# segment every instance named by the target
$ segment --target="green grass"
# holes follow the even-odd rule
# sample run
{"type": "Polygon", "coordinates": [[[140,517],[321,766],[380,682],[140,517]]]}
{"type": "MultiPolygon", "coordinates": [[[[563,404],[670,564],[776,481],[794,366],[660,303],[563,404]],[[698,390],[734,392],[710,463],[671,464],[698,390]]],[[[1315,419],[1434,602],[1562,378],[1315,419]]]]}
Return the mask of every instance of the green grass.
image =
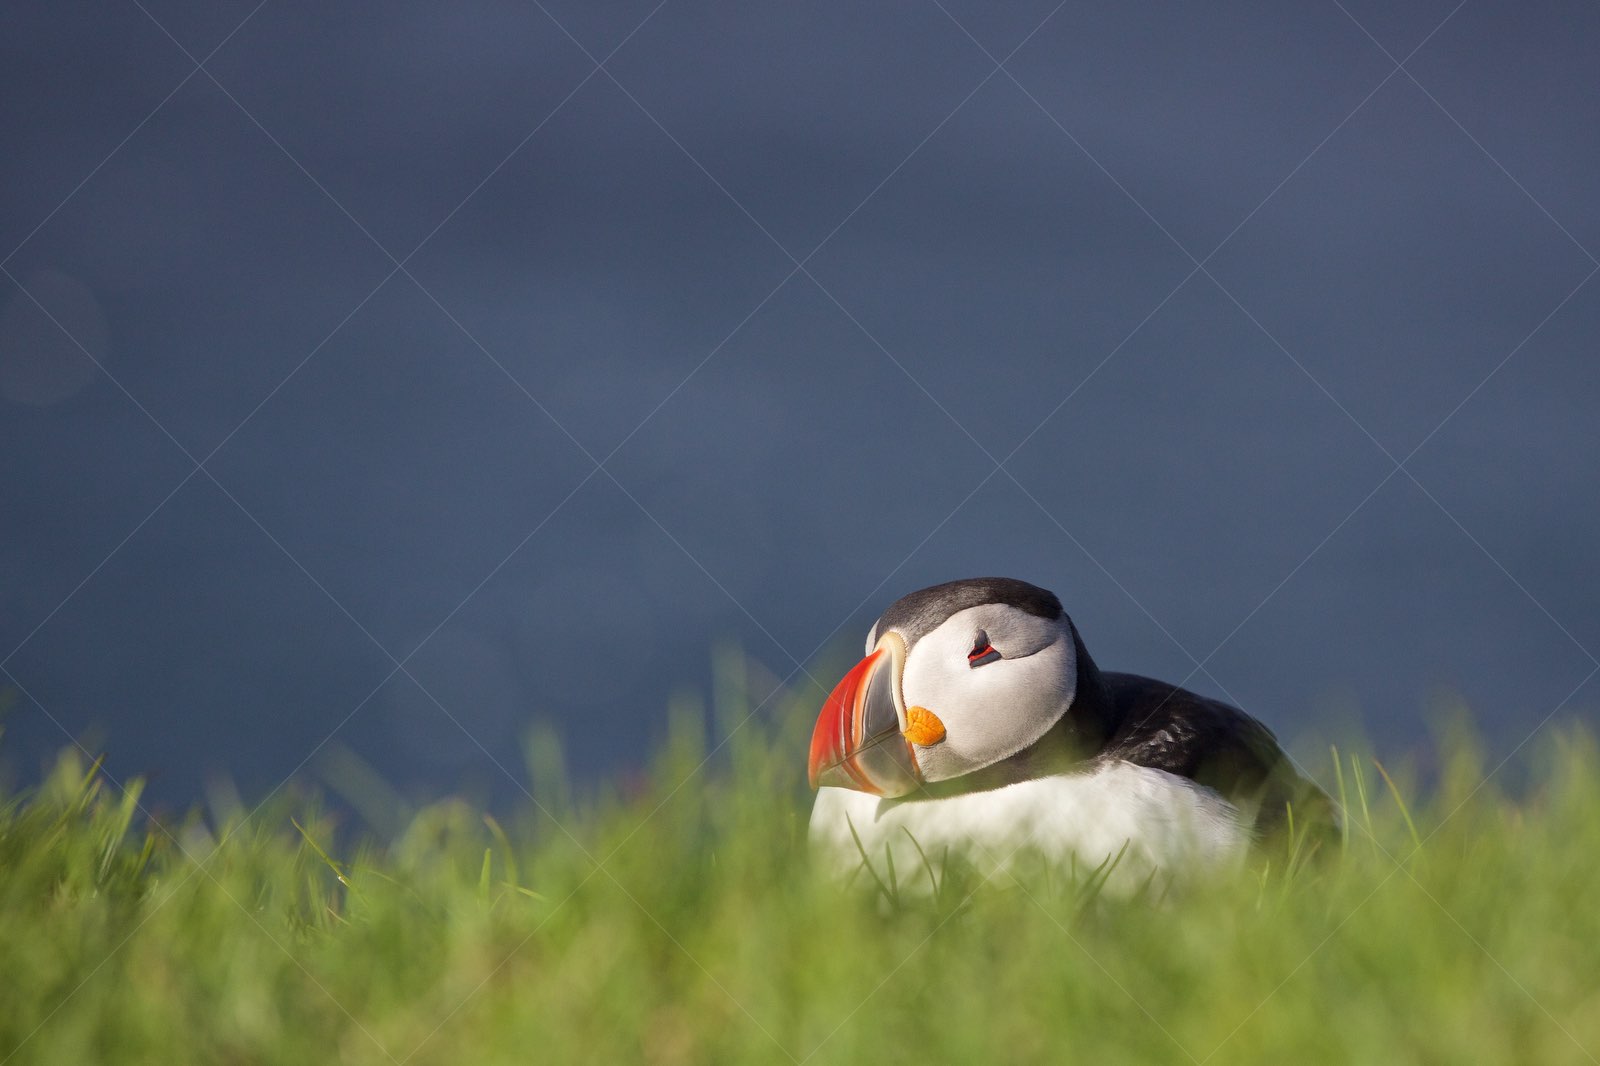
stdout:
{"type": "MultiPolygon", "coordinates": [[[[70,753],[37,791],[0,798],[0,1057],[5,1062],[387,1063],[1020,1062],[1590,1062],[1600,1047],[1600,749],[1581,731],[1546,732],[1518,756],[1537,788],[1513,801],[1468,743],[1445,744],[1438,784],[1422,799],[1367,758],[1329,755],[1313,767],[1351,806],[1343,844],[1328,854],[1290,856],[1287,842],[1219,881],[1157,904],[1100,899],[1089,884],[1026,865],[984,884],[972,871],[952,871],[937,896],[903,890],[920,871],[898,871],[892,904],[866,875],[847,893],[808,867],[802,761],[813,701],[799,696],[763,708],[706,767],[699,720],[682,712],[649,776],[626,791],[570,798],[548,742],[534,744],[534,803],[503,825],[458,800],[422,808],[388,845],[357,844],[306,796],[277,798],[257,812],[214,810],[155,826],[137,805],[138,783],[119,790],[70,753]]],[[[722,709],[719,738],[745,715],[735,705],[722,709]]]]}

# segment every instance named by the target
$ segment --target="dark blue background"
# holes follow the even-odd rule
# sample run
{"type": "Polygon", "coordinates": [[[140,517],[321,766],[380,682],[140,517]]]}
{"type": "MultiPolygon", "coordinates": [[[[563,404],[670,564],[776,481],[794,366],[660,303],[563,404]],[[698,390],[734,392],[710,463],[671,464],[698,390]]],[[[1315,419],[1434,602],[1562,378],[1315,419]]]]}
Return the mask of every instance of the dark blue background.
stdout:
{"type": "Polygon", "coordinates": [[[633,767],[664,735],[670,695],[706,686],[713,642],[730,637],[779,676],[826,685],[882,607],[911,588],[963,575],[1018,575],[1058,590],[1102,665],[1154,674],[1231,698],[1313,748],[1358,721],[1385,747],[1414,745],[1438,701],[1465,700],[1501,755],[1544,720],[1593,708],[1600,528],[1595,476],[1600,226],[1600,8],[1593,4],[1060,5],[913,0],[882,5],[765,3],[184,4],[151,1],[8,6],[0,20],[0,687],[10,693],[3,752],[24,779],[72,735],[109,751],[113,775],[149,772],[162,802],[187,803],[215,773],[259,798],[319,750],[353,752],[412,795],[526,781],[520,740],[535,717],[556,722],[582,775],[633,767]]]}

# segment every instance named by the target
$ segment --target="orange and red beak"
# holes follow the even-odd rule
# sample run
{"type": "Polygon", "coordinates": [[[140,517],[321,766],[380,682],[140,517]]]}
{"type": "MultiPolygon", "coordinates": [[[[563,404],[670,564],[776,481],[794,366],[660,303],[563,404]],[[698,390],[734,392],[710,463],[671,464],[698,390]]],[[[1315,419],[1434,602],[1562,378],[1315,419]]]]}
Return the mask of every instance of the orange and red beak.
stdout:
{"type": "Polygon", "coordinates": [[[884,797],[902,796],[921,786],[922,778],[913,747],[905,735],[906,715],[899,686],[905,658],[905,644],[898,634],[890,632],[880,640],[876,649],[846,674],[823,705],[811,739],[808,774],[813,789],[825,786],[850,788],[884,797]]]}

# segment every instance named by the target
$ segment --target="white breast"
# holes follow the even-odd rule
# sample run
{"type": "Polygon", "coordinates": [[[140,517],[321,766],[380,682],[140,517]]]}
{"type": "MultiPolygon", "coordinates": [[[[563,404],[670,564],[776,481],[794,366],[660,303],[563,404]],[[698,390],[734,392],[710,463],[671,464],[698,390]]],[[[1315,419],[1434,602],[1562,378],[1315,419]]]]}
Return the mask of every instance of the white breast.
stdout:
{"type": "Polygon", "coordinates": [[[1016,856],[1031,850],[1064,868],[1073,863],[1081,875],[1122,852],[1105,887],[1110,894],[1131,894],[1157,869],[1180,878],[1241,859],[1249,843],[1249,830],[1239,811],[1214,792],[1178,775],[1115,761],[1095,770],[1022,782],[991,791],[907,802],[886,801],[862,792],[838,788],[820,788],[810,824],[810,844],[822,862],[842,876],[861,869],[863,848],[880,877],[884,877],[890,852],[900,889],[927,892],[931,888],[918,847],[936,865],[944,853],[964,856],[989,877],[1010,867],[1016,856]],[[859,848],[851,834],[852,824],[861,841],[859,848]]]}

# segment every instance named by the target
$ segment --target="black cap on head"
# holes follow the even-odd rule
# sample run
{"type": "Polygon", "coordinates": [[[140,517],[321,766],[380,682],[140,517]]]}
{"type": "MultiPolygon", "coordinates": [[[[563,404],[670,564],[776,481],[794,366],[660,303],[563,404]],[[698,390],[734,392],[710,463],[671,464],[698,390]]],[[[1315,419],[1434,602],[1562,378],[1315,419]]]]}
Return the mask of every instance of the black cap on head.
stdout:
{"type": "Polygon", "coordinates": [[[1060,619],[1064,613],[1061,603],[1054,593],[1026,582],[1010,578],[986,577],[951,581],[919,590],[897,600],[880,617],[874,632],[880,634],[891,627],[902,633],[909,647],[956,612],[984,604],[995,603],[1004,604],[1046,619],[1060,619]]]}

